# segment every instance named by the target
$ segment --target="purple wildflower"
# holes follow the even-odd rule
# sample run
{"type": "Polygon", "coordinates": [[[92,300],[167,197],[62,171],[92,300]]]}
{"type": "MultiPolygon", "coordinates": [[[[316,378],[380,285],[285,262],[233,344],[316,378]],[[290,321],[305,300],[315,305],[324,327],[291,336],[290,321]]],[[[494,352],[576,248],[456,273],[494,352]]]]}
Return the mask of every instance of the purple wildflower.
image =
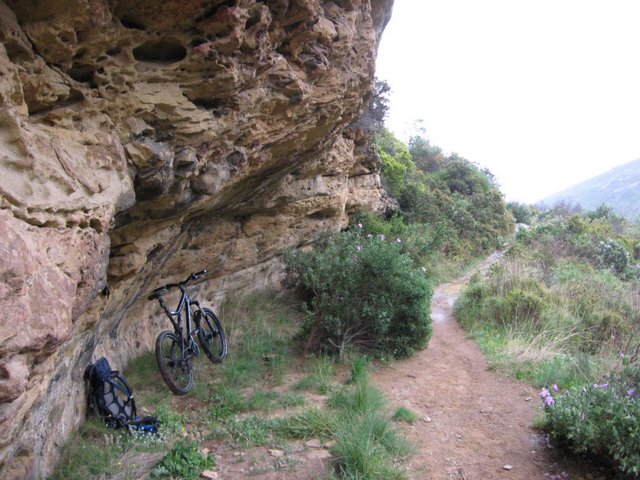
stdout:
{"type": "Polygon", "coordinates": [[[557,384],[553,384],[553,387],[552,387],[555,392],[558,392],[559,390],[559,388],[557,384]]]}
{"type": "Polygon", "coordinates": [[[636,394],[635,388],[634,390],[633,388],[628,391],[629,398],[630,397],[634,397],[636,394]]]}
{"type": "Polygon", "coordinates": [[[555,403],[555,401],[551,395],[549,395],[544,399],[544,403],[545,407],[550,407],[554,405],[555,403]]]}
{"type": "Polygon", "coordinates": [[[385,239],[385,235],[381,234],[379,236],[380,240],[384,241],[385,239]]]}
{"type": "Polygon", "coordinates": [[[540,392],[540,397],[544,399],[550,397],[550,393],[548,389],[546,388],[542,388],[542,389],[540,392]]]}
{"type": "Polygon", "coordinates": [[[363,228],[363,224],[362,223],[358,223],[357,225],[359,229],[362,229],[363,228]]]}
{"type": "Polygon", "coordinates": [[[396,241],[398,244],[402,243],[401,239],[397,238],[396,241]]]}

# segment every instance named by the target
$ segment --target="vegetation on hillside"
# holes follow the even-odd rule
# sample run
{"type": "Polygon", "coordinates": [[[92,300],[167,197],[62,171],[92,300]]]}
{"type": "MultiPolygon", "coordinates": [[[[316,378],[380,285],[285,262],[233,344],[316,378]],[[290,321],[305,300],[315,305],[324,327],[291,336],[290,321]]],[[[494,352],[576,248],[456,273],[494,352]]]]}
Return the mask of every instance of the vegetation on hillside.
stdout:
{"type": "Polygon", "coordinates": [[[640,340],[640,230],[606,207],[584,213],[575,213],[560,206],[546,212],[539,212],[529,228],[521,227],[505,260],[494,266],[486,278],[476,276],[456,304],[456,314],[460,322],[478,339],[494,364],[542,387],[547,414],[544,425],[556,439],[578,452],[590,452],[606,456],[623,471],[637,473],[640,468],[640,457],[628,449],[640,436],[640,417],[636,414],[640,402],[628,392],[637,390],[638,365],[634,364],[621,373],[621,361],[634,359],[640,340]]]}
{"type": "Polygon", "coordinates": [[[376,141],[382,161],[382,176],[383,182],[390,195],[398,201],[404,222],[426,224],[438,230],[441,243],[436,246],[449,256],[461,255],[469,258],[494,248],[513,230],[513,220],[507,210],[502,196],[491,173],[456,154],[446,155],[422,136],[413,136],[407,146],[394,137],[387,129],[377,132],[376,141]]]}

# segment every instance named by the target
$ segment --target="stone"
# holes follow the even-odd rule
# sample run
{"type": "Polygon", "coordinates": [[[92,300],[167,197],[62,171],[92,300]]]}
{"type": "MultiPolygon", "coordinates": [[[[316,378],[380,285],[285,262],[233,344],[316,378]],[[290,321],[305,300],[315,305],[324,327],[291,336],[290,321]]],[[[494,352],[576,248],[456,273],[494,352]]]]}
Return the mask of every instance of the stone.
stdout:
{"type": "Polygon", "coordinates": [[[151,289],[183,278],[205,267],[212,273],[195,287],[198,299],[215,308],[230,294],[278,286],[284,275],[280,257],[285,248],[309,246],[325,232],[341,230],[358,207],[384,211],[392,205],[380,187],[380,161],[358,122],[371,94],[377,45],[392,8],[392,0],[264,2],[249,0],[208,10],[210,2],[162,2],[71,0],[63,2],[0,2],[0,306],[4,314],[0,347],[0,477],[8,476],[9,466],[22,477],[47,478],[59,456],[59,448],[84,418],[86,406],[82,374],[87,364],[105,354],[115,369],[122,369],[131,357],[152,348],[158,332],[167,326],[156,303],[145,300],[151,289]],[[101,294],[108,283],[110,296],[101,294]]]}
{"type": "Polygon", "coordinates": [[[202,478],[210,480],[214,480],[219,478],[219,476],[217,472],[209,470],[205,470],[200,474],[201,478],[202,478]]]}
{"type": "Polygon", "coordinates": [[[312,450],[306,453],[307,458],[312,459],[326,459],[331,458],[332,454],[328,451],[330,450],[323,449],[320,449],[316,450],[312,450]]]}
{"type": "Polygon", "coordinates": [[[509,471],[513,469],[513,466],[508,464],[507,464],[502,467],[503,470],[509,471]]]}
{"type": "Polygon", "coordinates": [[[269,449],[268,452],[271,456],[276,457],[281,457],[285,455],[285,453],[283,450],[273,449],[269,449]]]}

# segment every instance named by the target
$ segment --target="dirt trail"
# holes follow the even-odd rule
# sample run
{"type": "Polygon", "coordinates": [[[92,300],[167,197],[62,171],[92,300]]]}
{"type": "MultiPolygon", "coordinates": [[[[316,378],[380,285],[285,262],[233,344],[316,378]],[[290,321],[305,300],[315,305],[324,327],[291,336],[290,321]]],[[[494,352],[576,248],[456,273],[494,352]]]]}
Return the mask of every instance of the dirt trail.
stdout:
{"type": "MultiPolygon", "coordinates": [[[[397,362],[388,368],[383,368],[372,375],[372,383],[383,389],[394,407],[405,406],[418,414],[420,419],[406,429],[408,437],[416,447],[416,454],[410,459],[408,467],[410,477],[416,479],[540,479],[550,474],[566,471],[569,467],[556,465],[542,435],[531,428],[532,420],[539,403],[537,392],[527,385],[509,380],[497,373],[489,371],[487,363],[477,346],[453,318],[453,304],[473,272],[455,281],[440,286],[436,289],[432,302],[433,336],[427,349],[409,359],[397,362]]],[[[500,257],[495,253],[473,271],[486,269],[500,257]]],[[[569,471],[568,478],[579,478],[582,476],[569,471]]]]}

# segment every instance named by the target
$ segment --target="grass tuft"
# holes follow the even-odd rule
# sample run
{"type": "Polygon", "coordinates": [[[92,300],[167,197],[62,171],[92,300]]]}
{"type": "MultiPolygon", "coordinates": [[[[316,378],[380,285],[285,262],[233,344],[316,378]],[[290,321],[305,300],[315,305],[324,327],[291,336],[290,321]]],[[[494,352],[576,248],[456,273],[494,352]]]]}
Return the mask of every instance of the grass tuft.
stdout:
{"type": "Polygon", "coordinates": [[[392,418],[396,421],[400,421],[412,424],[418,419],[418,415],[411,410],[401,405],[395,412],[392,418]]]}
{"type": "Polygon", "coordinates": [[[310,356],[307,361],[306,371],[307,375],[300,380],[294,385],[294,389],[301,390],[314,390],[323,395],[329,394],[334,388],[333,380],[336,372],[336,366],[334,358],[324,355],[310,356]]]}

